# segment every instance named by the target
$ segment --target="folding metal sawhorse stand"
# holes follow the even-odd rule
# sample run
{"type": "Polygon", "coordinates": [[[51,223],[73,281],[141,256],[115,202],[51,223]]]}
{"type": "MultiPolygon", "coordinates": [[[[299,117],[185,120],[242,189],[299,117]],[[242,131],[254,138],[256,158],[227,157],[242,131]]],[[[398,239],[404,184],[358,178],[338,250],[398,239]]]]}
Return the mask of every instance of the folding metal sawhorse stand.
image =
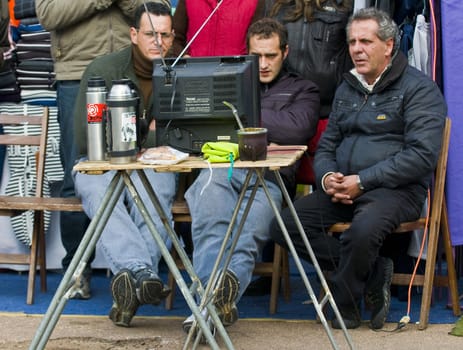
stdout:
{"type": "MultiPolygon", "coordinates": [[[[210,347],[214,349],[220,349],[208,325],[205,317],[200,312],[206,307],[208,313],[228,349],[233,349],[232,343],[219,319],[214,307],[211,306],[210,292],[213,288],[214,277],[210,279],[212,284],[207,286],[205,293],[197,276],[156,196],[148,182],[142,170],[151,167],[134,163],[123,167],[111,165],[99,162],[95,162],[86,169],[91,172],[98,171],[117,170],[110,184],[100,207],[86,232],[80,245],[56,292],[48,309],[34,336],[30,348],[34,350],[44,348],[54,328],[69,297],[74,281],[83,271],[91,255],[113,209],[125,186],[127,187],[160,249],[165,260],[200,327],[200,331],[193,346],[196,347],[201,331],[206,338],[210,347]],[[185,265],[186,269],[192,280],[192,289],[188,288],[170,253],[155,227],[130,178],[130,172],[134,170],[138,172],[146,189],[172,240],[173,245],[185,265]],[[192,295],[194,292],[199,293],[203,300],[199,308],[192,295]]],[[[284,234],[291,253],[318,315],[326,331],[333,348],[337,349],[338,347],[322,310],[323,306],[329,303],[339,321],[348,344],[353,349],[352,342],[313,252],[304,232],[283,182],[279,173],[279,169],[290,165],[300,158],[305,150],[306,146],[294,146],[288,147],[282,146],[276,148],[276,153],[269,152],[268,160],[259,162],[235,162],[235,167],[249,168],[248,176],[253,171],[261,181],[257,184],[262,186],[284,234]],[[264,169],[269,169],[274,172],[283,195],[295,219],[322,286],[325,292],[325,297],[319,303],[305,273],[300,260],[280,215],[279,210],[271,197],[263,177],[264,169]]],[[[208,167],[200,159],[193,159],[167,168],[163,171],[183,172],[208,167]]],[[[228,165],[214,164],[213,167],[228,167],[228,165]]],[[[236,218],[235,215],[230,224],[229,232],[236,218]]],[[[251,199],[247,204],[246,214],[252,202],[251,199]]],[[[238,226],[241,228],[246,215],[238,226]]],[[[242,203],[238,202],[237,207],[242,203]]]]}
{"type": "MultiPolygon", "coordinates": [[[[321,322],[325,329],[333,349],[339,349],[338,345],[334,337],[323,312],[324,306],[329,303],[333,311],[341,326],[346,342],[350,349],[355,349],[352,340],[346,329],[345,324],[330,291],[325,278],[301,224],[289,195],[279,172],[280,166],[275,166],[271,169],[274,173],[281,191],[290,211],[291,211],[314,267],[316,271],[325,294],[324,298],[319,302],[314,292],[305,272],[300,259],[291,240],[285,224],[281,217],[280,210],[274,202],[264,178],[264,173],[267,167],[261,166],[250,167],[243,188],[247,188],[252,173],[256,174],[259,180],[255,184],[252,193],[244,211],[243,216],[238,224],[238,228],[232,241],[230,251],[233,251],[241,233],[245,221],[255,195],[256,191],[259,186],[263,188],[286,240],[289,249],[294,259],[299,272],[321,322]]],[[[231,234],[231,230],[234,226],[239,208],[241,206],[243,193],[241,193],[234,211],[231,222],[211,275],[211,280],[218,279],[218,264],[231,234]]],[[[280,149],[294,150],[294,146],[279,146],[280,149]]],[[[230,261],[231,256],[230,254],[224,263],[224,270],[230,261]]],[[[205,296],[210,295],[210,283],[206,288],[205,296]]],[[[204,305],[202,302],[200,308],[204,305]]]]}
{"type": "MultiPolygon", "coordinates": [[[[36,332],[29,348],[31,350],[40,350],[44,348],[68,300],[76,278],[82,273],[111,214],[118,199],[122,193],[124,186],[128,189],[134,200],[161,251],[162,255],[182,292],[203,333],[212,349],[221,349],[201,313],[193,297],[168,249],[158,232],[147,210],[130,178],[130,170],[118,170],[110,183],[100,206],[89,226],[51,302],[49,307],[36,332]]],[[[172,243],[183,262],[192,280],[192,287],[196,292],[203,293],[202,287],[180,242],[160,204],[142,169],[135,169],[139,175],[172,240],[172,243]]],[[[209,315],[212,319],[227,348],[233,350],[233,346],[214,308],[206,305],[209,315]]]]}
{"type": "Polygon", "coordinates": [[[282,231],[291,254],[293,258],[319,318],[328,336],[333,349],[339,349],[323,311],[324,306],[329,303],[332,308],[334,313],[340,324],[346,341],[350,349],[354,349],[354,346],[338,308],[330,291],[325,278],[305,233],[301,223],[298,217],[293,204],[278,170],[273,170],[288,207],[292,214],[311,260],[325,294],[322,300],[319,302],[308,279],[296,250],[280,214],[279,210],[276,206],[265,183],[262,172],[256,171],[259,177],[270,204],[271,204],[278,222],[282,231]]]}

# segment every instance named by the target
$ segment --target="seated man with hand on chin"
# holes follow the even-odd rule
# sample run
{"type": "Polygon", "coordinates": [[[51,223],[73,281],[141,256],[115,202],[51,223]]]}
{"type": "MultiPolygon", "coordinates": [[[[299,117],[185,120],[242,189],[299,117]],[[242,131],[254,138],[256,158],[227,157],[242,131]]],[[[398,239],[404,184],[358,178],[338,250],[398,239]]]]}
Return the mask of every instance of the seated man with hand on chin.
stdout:
{"type": "MultiPolygon", "coordinates": [[[[284,26],[274,19],[265,18],[253,23],[248,30],[247,37],[248,54],[259,56],[259,71],[261,94],[261,108],[262,126],[268,130],[268,142],[281,145],[297,145],[306,144],[316,131],[319,111],[319,91],[315,84],[285,70],[284,63],[288,53],[287,32],[284,26]]],[[[185,195],[192,216],[193,265],[202,283],[206,285],[222,243],[247,174],[247,169],[234,168],[230,180],[228,176],[228,169],[214,169],[211,175],[208,169],[202,170],[185,195]]],[[[259,188],[256,194],[228,268],[223,273],[222,283],[214,300],[214,304],[224,325],[229,326],[238,320],[238,312],[236,305],[251,280],[256,260],[260,255],[264,244],[270,239],[269,224],[274,214],[263,189],[259,188]]],[[[273,199],[279,207],[282,203],[282,193],[274,178],[269,173],[265,180],[273,199]]],[[[281,174],[289,191],[294,193],[296,165],[281,170],[281,174]]],[[[254,175],[246,194],[238,216],[238,221],[242,217],[245,205],[249,199],[257,177],[254,175]]],[[[184,330],[189,331],[194,319],[193,314],[184,321],[184,330]]]]}

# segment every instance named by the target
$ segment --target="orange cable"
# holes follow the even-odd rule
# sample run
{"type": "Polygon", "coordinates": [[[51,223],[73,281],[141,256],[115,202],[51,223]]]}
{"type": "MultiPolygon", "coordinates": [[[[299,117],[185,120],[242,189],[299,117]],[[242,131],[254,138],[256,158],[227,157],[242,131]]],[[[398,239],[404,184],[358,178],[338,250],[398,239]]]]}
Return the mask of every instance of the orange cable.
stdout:
{"type": "Polygon", "coordinates": [[[435,81],[436,79],[437,53],[437,24],[436,24],[434,8],[433,4],[433,0],[429,0],[430,13],[431,17],[430,19],[432,26],[433,49],[432,56],[432,80],[435,81]]]}
{"type": "Polygon", "coordinates": [[[431,202],[430,201],[430,191],[428,188],[428,193],[427,200],[428,198],[426,217],[425,225],[421,244],[419,253],[412,274],[408,288],[407,312],[407,316],[411,315],[410,314],[411,304],[411,292],[418,267],[424,250],[426,239],[428,232],[428,228],[430,213],[431,202]]]}
{"type": "MultiPolygon", "coordinates": [[[[407,316],[411,315],[410,314],[411,304],[411,293],[413,284],[420,261],[423,253],[427,235],[428,233],[428,228],[430,213],[431,202],[430,201],[430,190],[428,189],[428,198],[426,218],[425,226],[423,236],[419,253],[414,268],[410,281],[408,288],[407,312],[407,316]]],[[[433,0],[429,0],[430,16],[431,16],[430,20],[432,25],[432,36],[433,40],[432,55],[432,80],[435,81],[436,79],[437,53],[437,24],[436,24],[434,8],[433,4],[433,0]]]]}

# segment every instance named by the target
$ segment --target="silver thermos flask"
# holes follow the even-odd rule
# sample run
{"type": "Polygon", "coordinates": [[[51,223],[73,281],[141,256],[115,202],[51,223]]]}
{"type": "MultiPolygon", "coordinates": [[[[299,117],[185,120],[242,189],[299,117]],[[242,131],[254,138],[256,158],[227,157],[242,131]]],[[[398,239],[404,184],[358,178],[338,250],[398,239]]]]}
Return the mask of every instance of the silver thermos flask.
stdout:
{"type": "Polygon", "coordinates": [[[86,95],[87,119],[87,149],[88,159],[91,161],[104,161],[106,158],[106,149],[105,122],[107,110],[106,99],[107,92],[105,82],[101,77],[93,77],[88,80],[88,85],[86,95]]]}
{"type": "Polygon", "coordinates": [[[110,163],[119,164],[124,164],[132,162],[136,160],[137,148],[137,118],[138,96],[133,87],[133,83],[129,79],[113,80],[112,85],[107,98],[108,112],[107,139],[110,163]]]}

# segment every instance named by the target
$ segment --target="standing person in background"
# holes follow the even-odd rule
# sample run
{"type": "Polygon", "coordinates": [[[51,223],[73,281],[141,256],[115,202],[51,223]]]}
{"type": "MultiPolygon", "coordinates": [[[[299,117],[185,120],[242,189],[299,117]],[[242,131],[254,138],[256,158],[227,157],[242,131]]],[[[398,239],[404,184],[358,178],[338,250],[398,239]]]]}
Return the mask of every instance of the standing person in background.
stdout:
{"type": "MultiPolygon", "coordinates": [[[[99,56],[122,49],[130,44],[129,27],[137,6],[143,4],[142,0],[59,0],[36,0],[36,13],[40,23],[51,35],[51,48],[56,76],[58,119],[61,135],[60,151],[64,174],[64,178],[61,193],[62,197],[75,197],[74,183],[71,174],[76,158],[76,148],[74,136],[74,110],[75,102],[79,89],[79,84],[84,70],[93,59],[99,56]]],[[[89,221],[86,215],[80,212],[60,212],[61,238],[66,254],[62,261],[63,269],[67,269],[87,228],[89,221]]],[[[71,298],[87,299],[91,297],[90,290],[91,269],[89,264],[81,276],[76,282],[76,287],[71,298]]]]}
{"type": "Polygon", "coordinates": [[[264,14],[265,0],[228,0],[220,2],[216,0],[178,0],[177,6],[175,11],[173,24],[176,35],[173,47],[173,54],[177,56],[181,53],[188,43],[192,42],[185,54],[189,56],[210,56],[241,55],[246,54],[246,33],[250,24],[261,18],[264,14]],[[192,41],[193,37],[217,6],[220,6],[207,23],[196,38],[192,41]]]}
{"type": "Polygon", "coordinates": [[[341,83],[343,74],[353,67],[348,51],[345,28],[353,7],[353,0],[267,0],[266,10],[269,17],[274,17],[284,24],[288,31],[288,43],[291,48],[287,61],[290,70],[299,73],[302,77],[312,80],[320,87],[320,120],[328,117],[331,110],[331,106],[336,88],[341,83]]]}

